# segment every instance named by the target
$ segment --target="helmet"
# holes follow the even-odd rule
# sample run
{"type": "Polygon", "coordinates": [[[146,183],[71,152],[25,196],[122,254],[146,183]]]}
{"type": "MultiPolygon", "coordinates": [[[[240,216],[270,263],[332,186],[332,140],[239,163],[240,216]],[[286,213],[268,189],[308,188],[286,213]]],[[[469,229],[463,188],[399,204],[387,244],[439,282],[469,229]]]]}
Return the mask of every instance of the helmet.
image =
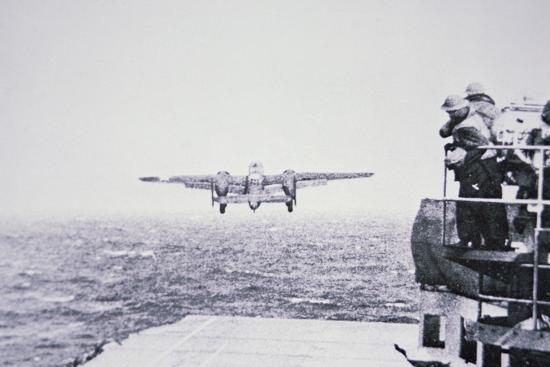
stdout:
{"type": "Polygon", "coordinates": [[[467,100],[458,95],[449,95],[445,100],[441,107],[441,109],[447,112],[455,111],[463,108],[469,106],[469,104],[467,100]]]}
{"type": "Polygon", "coordinates": [[[478,94],[483,94],[485,93],[485,89],[483,85],[481,83],[475,82],[471,82],[466,88],[465,92],[468,96],[478,94]]]}

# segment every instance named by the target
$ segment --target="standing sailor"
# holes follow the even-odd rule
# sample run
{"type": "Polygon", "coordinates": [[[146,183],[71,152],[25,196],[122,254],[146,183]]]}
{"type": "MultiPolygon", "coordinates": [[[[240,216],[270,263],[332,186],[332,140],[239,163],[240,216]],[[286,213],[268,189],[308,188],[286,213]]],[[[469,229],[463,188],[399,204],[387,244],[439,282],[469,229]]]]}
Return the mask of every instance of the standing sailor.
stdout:
{"type": "MultiPolygon", "coordinates": [[[[491,133],[481,117],[475,110],[471,109],[468,101],[457,95],[450,95],[444,102],[441,108],[448,113],[450,120],[441,128],[439,133],[443,138],[453,136],[453,143],[445,146],[446,151],[450,151],[446,159],[447,167],[455,171],[455,180],[460,181],[459,196],[465,198],[502,198],[502,174],[498,168],[494,150],[477,149],[477,147],[490,144],[491,133]]],[[[480,248],[483,237],[485,249],[503,249],[508,235],[508,225],[505,207],[500,204],[488,203],[456,202],[457,233],[462,245],[480,248]]]]}
{"type": "Polygon", "coordinates": [[[465,99],[469,102],[471,110],[475,111],[482,117],[484,122],[490,131],[492,130],[493,122],[498,116],[498,110],[496,106],[495,101],[490,96],[486,94],[485,89],[483,85],[477,82],[472,82],[467,86],[465,91],[466,95],[465,99]]]}

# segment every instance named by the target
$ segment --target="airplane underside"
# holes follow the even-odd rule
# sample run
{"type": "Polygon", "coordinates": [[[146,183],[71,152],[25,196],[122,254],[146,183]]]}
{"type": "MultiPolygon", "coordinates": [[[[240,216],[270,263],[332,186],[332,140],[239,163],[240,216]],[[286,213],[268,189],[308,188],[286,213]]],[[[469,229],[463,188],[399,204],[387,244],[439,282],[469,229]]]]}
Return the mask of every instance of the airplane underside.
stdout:
{"type": "Polygon", "coordinates": [[[236,195],[218,196],[213,198],[213,202],[219,203],[219,210],[221,214],[224,214],[226,210],[228,204],[248,203],[250,209],[255,212],[263,202],[276,203],[284,203],[287,207],[288,212],[293,212],[294,205],[293,204],[293,197],[285,195],[269,195],[263,194],[261,195],[236,195]]]}

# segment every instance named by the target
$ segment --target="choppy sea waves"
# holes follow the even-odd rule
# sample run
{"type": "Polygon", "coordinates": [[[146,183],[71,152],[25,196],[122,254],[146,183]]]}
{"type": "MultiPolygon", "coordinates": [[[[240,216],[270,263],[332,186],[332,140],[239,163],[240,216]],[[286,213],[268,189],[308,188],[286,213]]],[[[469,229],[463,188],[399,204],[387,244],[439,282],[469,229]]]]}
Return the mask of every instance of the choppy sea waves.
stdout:
{"type": "Polygon", "coordinates": [[[418,294],[409,244],[411,221],[388,217],[301,217],[286,215],[278,217],[249,216],[236,218],[222,216],[203,218],[198,216],[139,218],[47,220],[29,222],[13,221],[0,223],[0,366],[68,366],[103,340],[120,340],[139,330],[176,321],[189,314],[241,315],[266,317],[399,322],[416,322],[418,294]]]}

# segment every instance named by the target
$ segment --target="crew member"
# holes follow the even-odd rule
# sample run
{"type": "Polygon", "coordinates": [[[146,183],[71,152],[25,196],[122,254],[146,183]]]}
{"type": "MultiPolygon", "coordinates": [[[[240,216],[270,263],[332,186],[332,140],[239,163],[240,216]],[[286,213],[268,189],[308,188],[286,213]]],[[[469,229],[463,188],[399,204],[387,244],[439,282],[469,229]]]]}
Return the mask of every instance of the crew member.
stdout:
{"type": "Polygon", "coordinates": [[[470,107],[476,110],[478,106],[487,105],[495,106],[496,104],[493,98],[486,94],[484,86],[480,83],[476,82],[472,82],[467,86],[465,91],[466,95],[465,99],[470,102],[470,107]]]}
{"type": "MultiPolygon", "coordinates": [[[[488,129],[492,132],[492,129],[494,121],[498,116],[498,110],[496,106],[495,101],[490,96],[486,94],[485,89],[483,85],[477,82],[472,82],[467,86],[465,91],[466,95],[465,99],[470,103],[470,108],[481,116],[488,129]]],[[[494,138],[491,139],[494,141],[494,138]]]]}
{"type": "MultiPolygon", "coordinates": [[[[460,182],[459,196],[466,198],[502,198],[502,174],[498,168],[494,150],[477,149],[477,147],[490,144],[490,131],[477,112],[471,109],[468,101],[457,95],[450,95],[444,102],[441,108],[448,113],[450,120],[440,130],[440,136],[445,137],[453,136],[453,144],[446,144],[446,151],[450,151],[446,159],[447,166],[455,171],[455,179],[460,182]]],[[[456,202],[457,233],[462,245],[478,248],[482,245],[482,238],[486,249],[503,249],[508,235],[508,225],[505,207],[500,204],[488,203],[456,202]]]]}

